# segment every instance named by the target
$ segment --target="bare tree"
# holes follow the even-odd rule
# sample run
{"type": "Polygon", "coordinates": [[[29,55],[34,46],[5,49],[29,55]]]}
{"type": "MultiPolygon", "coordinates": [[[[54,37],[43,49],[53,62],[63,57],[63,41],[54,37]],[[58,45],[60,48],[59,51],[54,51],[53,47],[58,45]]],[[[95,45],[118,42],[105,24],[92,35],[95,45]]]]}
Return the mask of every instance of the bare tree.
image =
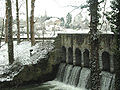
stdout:
{"type": "Polygon", "coordinates": [[[29,27],[28,14],[28,0],[26,0],[26,14],[27,26],[27,39],[29,42],[29,27]]]}
{"type": "Polygon", "coordinates": [[[35,44],[35,40],[34,27],[34,10],[35,4],[35,0],[31,0],[31,10],[30,23],[30,29],[31,41],[31,46],[34,46],[35,44]]]}
{"type": "Polygon", "coordinates": [[[8,20],[8,54],[9,60],[9,64],[12,64],[14,60],[14,56],[13,47],[13,39],[12,35],[13,37],[12,28],[12,11],[11,4],[11,0],[6,0],[6,1],[8,5],[8,17],[9,15],[8,20]]]}
{"type": "Polygon", "coordinates": [[[20,42],[20,27],[19,22],[20,24],[19,17],[19,9],[18,4],[18,0],[16,0],[16,15],[17,27],[17,44],[21,43],[20,42]]]}
{"type": "Polygon", "coordinates": [[[8,43],[8,5],[7,1],[5,2],[6,8],[6,13],[5,16],[6,14],[5,26],[5,43],[8,43]]]}

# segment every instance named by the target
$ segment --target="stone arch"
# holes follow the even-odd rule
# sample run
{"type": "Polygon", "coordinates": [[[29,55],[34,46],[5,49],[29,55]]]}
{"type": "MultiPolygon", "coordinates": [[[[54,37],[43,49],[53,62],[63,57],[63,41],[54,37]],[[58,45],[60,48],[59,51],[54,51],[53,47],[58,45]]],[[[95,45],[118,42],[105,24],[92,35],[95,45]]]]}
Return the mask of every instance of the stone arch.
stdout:
{"type": "Polygon", "coordinates": [[[68,49],[68,62],[69,64],[73,64],[73,50],[70,46],[68,49]]]}
{"type": "Polygon", "coordinates": [[[103,70],[106,71],[110,72],[110,54],[108,52],[104,51],[102,54],[102,58],[103,70]]]}
{"type": "Polygon", "coordinates": [[[66,50],[65,46],[62,46],[61,50],[62,49],[61,55],[62,59],[61,62],[66,62],[66,50]]]}
{"type": "Polygon", "coordinates": [[[75,65],[77,65],[81,66],[81,61],[82,63],[81,59],[81,55],[82,57],[81,52],[79,48],[76,48],[75,51],[75,65]]]}
{"type": "Polygon", "coordinates": [[[87,49],[85,49],[83,53],[83,55],[84,67],[90,68],[89,67],[90,62],[89,57],[89,50],[87,49]]]}

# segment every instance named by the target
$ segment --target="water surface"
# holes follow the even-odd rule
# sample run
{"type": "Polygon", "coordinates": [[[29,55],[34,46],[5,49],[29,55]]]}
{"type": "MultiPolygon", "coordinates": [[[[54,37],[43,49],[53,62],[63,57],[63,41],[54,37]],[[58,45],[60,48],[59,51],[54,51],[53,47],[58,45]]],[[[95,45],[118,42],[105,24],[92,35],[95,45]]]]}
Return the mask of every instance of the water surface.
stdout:
{"type": "MultiPolygon", "coordinates": [[[[17,88],[12,88],[8,90],[85,90],[86,89],[82,89],[69,85],[56,81],[50,81],[45,83],[44,83],[40,85],[36,84],[34,85],[30,85],[17,88]]],[[[7,90],[9,89],[5,89],[7,90]]]]}

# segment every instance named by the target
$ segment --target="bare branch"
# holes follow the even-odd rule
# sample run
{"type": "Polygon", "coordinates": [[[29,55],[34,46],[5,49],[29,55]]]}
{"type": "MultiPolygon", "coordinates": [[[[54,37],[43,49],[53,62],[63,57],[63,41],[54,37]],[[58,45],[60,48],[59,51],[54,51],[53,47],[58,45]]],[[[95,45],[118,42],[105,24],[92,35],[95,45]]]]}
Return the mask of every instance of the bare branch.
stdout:
{"type": "Polygon", "coordinates": [[[105,0],[104,3],[104,8],[103,12],[102,21],[103,21],[100,27],[100,31],[102,29],[103,25],[105,22],[105,20],[104,20],[106,8],[107,0],[105,0]]]}
{"type": "Polygon", "coordinates": [[[19,11],[20,9],[25,2],[23,1],[25,0],[20,1],[22,2],[19,7],[19,11]]]}
{"type": "Polygon", "coordinates": [[[65,6],[68,7],[73,7],[74,9],[70,11],[70,13],[77,9],[81,9],[88,8],[88,4],[84,5],[81,4],[80,6],[70,5],[65,6]]]}

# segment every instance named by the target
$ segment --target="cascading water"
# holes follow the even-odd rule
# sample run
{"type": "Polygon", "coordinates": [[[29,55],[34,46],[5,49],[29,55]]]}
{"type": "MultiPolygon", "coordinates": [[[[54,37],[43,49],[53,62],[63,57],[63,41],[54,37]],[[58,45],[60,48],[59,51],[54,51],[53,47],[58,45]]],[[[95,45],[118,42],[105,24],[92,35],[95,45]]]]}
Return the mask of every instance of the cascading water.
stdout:
{"type": "Polygon", "coordinates": [[[67,65],[65,68],[65,70],[63,78],[63,82],[67,84],[69,80],[70,75],[73,67],[73,65],[67,65]]]}
{"type": "MultiPolygon", "coordinates": [[[[39,86],[40,85],[36,86],[36,85],[32,87],[34,88],[30,89],[29,90],[91,90],[89,86],[90,82],[89,82],[91,70],[90,69],[77,66],[70,65],[68,64],[62,63],[59,65],[59,69],[55,80],[44,83],[43,84],[39,86]]],[[[101,74],[101,83],[100,90],[115,90],[114,88],[115,78],[115,74],[110,74],[112,73],[102,71],[101,74]]],[[[23,89],[19,88],[21,89],[13,89],[16,90],[27,90],[29,89],[27,88],[29,87],[25,87],[25,89],[21,88],[23,89]]]]}
{"type": "Polygon", "coordinates": [[[84,88],[85,89],[88,82],[87,82],[90,77],[90,70],[86,68],[82,68],[78,66],[75,66],[67,64],[67,65],[63,63],[61,63],[59,67],[59,70],[57,75],[56,80],[61,81],[67,84],[75,86],[82,88],[84,88]]]}
{"type": "Polygon", "coordinates": [[[78,82],[79,82],[79,78],[81,69],[82,68],[78,66],[74,66],[72,70],[71,74],[68,81],[68,84],[75,86],[77,86],[78,82]]]}
{"type": "Polygon", "coordinates": [[[107,72],[102,71],[104,72],[101,72],[101,90],[114,90],[114,85],[115,75],[113,74],[111,74],[107,72]]]}
{"type": "Polygon", "coordinates": [[[56,77],[56,81],[57,80],[62,82],[63,81],[63,77],[65,69],[66,64],[65,63],[61,63],[59,67],[58,72],[56,77]]]}
{"type": "Polygon", "coordinates": [[[114,73],[112,78],[110,90],[115,90],[115,75],[114,73]]]}
{"type": "Polygon", "coordinates": [[[81,71],[79,79],[79,82],[77,86],[83,88],[87,88],[88,87],[87,84],[88,86],[88,81],[90,78],[90,71],[91,73],[90,69],[85,68],[84,67],[81,71]]]}
{"type": "MultiPolygon", "coordinates": [[[[68,65],[70,64],[61,63],[59,67],[58,73],[56,79],[58,81],[66,83],[66,84],[74,86],[80,88],[80,90],[91,90],[87,88],[89,88],[89,84],[90,76],[91,72],[90,69],[86,68],[82,68],[78,66],[68,65]]],[[[108,72],[103,72],[102,70],[101,77],[101,83],[100,90],[114,90],[115,76],[115,75],[108,72]]],[[[70,90],[72,90],[71,88],[70,90]]]]}

